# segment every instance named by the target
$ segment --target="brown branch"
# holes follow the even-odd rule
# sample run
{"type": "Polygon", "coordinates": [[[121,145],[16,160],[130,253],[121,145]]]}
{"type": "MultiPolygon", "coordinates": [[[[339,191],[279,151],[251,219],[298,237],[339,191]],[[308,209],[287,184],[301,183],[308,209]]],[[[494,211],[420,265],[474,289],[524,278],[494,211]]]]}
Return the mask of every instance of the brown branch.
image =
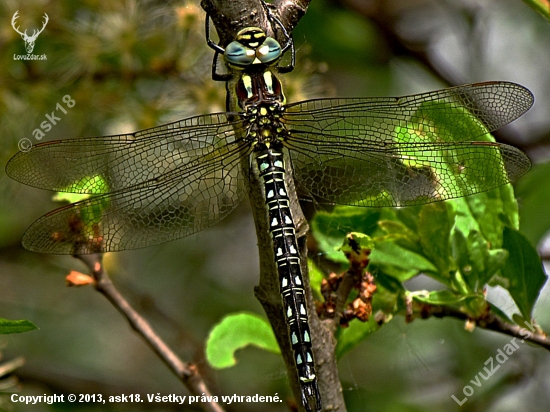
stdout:
{"type": "Polygon", "coordinates": [[[288,32],[291,33],[299,21],[305,14],[311,0],[295,0],[291,1],[287,0],[274,0],[272,4],[273,9],[277,11],[279,19],[288,32]]]}
{"type": "Polygon", "coordinates": [[[334,334],[340,325],[340,320],[342,317],[344,310],[346,304],[349,296],[356,282],[357,275],[350,269],[345,274],[339,286],[337,293],[337,297],[335,309],[335,316],[332,323],[332,328],[334,334]]]}
{"type": "Polygon", "coordinates": [[[236,38],[237,32],[246,27],[255,26],[263,28],[271,33],[271,25],[269,21],[264,7],[261,0],[246,0],[236,1],[214,0],[201,0],[201,6],[210,16],[217,31],[219,39],[219,44],[224,47],[236,38]]]}
{"type": "MultiPolygon", "coordinates": [[[[278,41],[284,44],[286,40],[280,36],[283,34],[274,26],[273,22],[269,19],[265,4],[262,0],[244,0],[236,1],[214,0],[201,0],[201,6],[211,17],[220,39],[219,44],[224,47],[235,39],[237,32],[246,27],[254,26],[263,28],[269,36],[276,36],[278,41]]],[[[290,34],[305,13],[311,0],[277,0],[267,7],[272,10],[290,34]]]]}
{"type": "MultiPolygon", "coordinates": [[[[179,358],[168,346],[153,329],[149,323],[139,314],[121,294],[113,284],[104,268],[102,261],[102,254],[92,254],[75,256],[87,265],[90,270],[95,281],[95,286],[98,291],[105,296],[114,307],[124,316],[131,326],[146,342],[149,346],[170,369],[179,378],[193,396],[212,396],[204,381],[198,371],[196,365],[190,363],[184,364],[179,358]]],[[[201,403],[203,410],[210,412],[222,412],[225,410],[217,403],[212,401],[201,403]]]]}
{"type": "Polygon", "coordinates": [[[517,325],[510,324],[495,314],[489,312],[477,318],[471,318],[466,314],[452,307],[435,305],[422,304],[420,310],[414,312],[411,319],[417,318],[426,319],[430,317],[443,318],[450,317],[465,321],[472,322],[480,328],[494,331],[530,342],[546,349],[550,351],[550,338],[540,328],[534,321],[524,327],[517,325]]]}

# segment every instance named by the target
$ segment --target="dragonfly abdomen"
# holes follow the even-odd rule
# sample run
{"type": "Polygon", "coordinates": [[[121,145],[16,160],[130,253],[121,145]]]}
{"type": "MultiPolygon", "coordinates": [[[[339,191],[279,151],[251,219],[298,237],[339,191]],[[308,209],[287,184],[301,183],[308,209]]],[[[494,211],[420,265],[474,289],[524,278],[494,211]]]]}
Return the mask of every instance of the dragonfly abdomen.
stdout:
{"type": "MultiPolygon", "coordinates": [[[[291,344],[302,390],[302,397],[313,399],[319,399],[319,395],[313,355],[311,348],[311,335],[308,323],[308,317],[305,292],[295,229],[295,225],[291,214],[290,203],[285,182],[285,174],[284,159],[282,151],[271,147],[259,151],[256,156],[258,167],[265,186],[265,195],[269,218],[270,231],[273,241],[274,253],[279,276],[280,292],[282,296],[285,316],[289,330],[291,344]]],[[[307,399],[303,399],[305,406],[309,403],[307,399]]]]}

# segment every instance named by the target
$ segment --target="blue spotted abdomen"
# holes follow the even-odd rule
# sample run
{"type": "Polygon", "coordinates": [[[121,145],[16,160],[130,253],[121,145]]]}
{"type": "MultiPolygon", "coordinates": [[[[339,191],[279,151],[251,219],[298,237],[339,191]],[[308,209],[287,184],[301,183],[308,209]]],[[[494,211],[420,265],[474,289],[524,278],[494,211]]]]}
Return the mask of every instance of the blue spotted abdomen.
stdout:
{"type": "Polygon", "coordinates": [[[290,209],[290,203],[285,182],[285,170],[283,154],[281,150],[277,150],[272,147],[257,152],[256,159],[260,175],[264,182],[265,188],[266,204],[268,208],[269,222],[274,248],[274,253],[279,275],[280,288],[295,361],[302,389],[309,396],[314,396],[318,393],[313,355],[311,349],[311,339],[309,327],[305,293],[295,230],[295,226],[290,209]]]}

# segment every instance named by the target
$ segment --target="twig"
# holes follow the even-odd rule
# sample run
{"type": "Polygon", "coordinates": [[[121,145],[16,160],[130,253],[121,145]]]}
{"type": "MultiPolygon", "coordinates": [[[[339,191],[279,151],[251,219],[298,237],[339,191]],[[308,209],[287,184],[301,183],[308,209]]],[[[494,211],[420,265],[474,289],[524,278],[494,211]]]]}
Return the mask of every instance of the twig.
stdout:
{"type": "Polygon", "coordinates": [[[452,317],[461,320],[472,322],[477,326],[481,328],[498,332],[527,341],[542,347],[550,351],[550,339],[538,326],[534,321],[525,327],[508,323],[498,316],[490,312],[479,317],[473,319],[466,314],[452,307],[435,305],[422,304],[421,309],[413,314],[412,318],[418,318],[425,319],[431,317],[441,318],[452,317]]]}
{"type": "MultiPolygon", "coordinates": [[[[204,381],[198,371],[196,365],[190,363],[184,364],[179,358],[158,335],[144,318],[136,312],[130,304],[120,293],[113,284],[103,266],[102,261],[102,254],[93,254],[75,256],[86,264],[90,270],[95,281],[95,286],[98,291],[105,296],[114,307],[125,317],[132,327],[146,342],[151,348],[174,373],[194,396],[212,396],[204,381]]],[[[210,402],[201,402],[202,408],[208,412],[222,412],[225,410],[217,403],[212,401],[210,402]]]]}
{"type": "Polygon", "coordinates": [[[343,312],[349,296],[355,284],[356,284],[357,274],[353,273],[353,269],[351,267],[345,274],[339,286],[337,293],[337,297],[335,309],[335,316],[332,323],[332,328],[334,334],[340,325],[340,319],[342,318],[343,312]]]}

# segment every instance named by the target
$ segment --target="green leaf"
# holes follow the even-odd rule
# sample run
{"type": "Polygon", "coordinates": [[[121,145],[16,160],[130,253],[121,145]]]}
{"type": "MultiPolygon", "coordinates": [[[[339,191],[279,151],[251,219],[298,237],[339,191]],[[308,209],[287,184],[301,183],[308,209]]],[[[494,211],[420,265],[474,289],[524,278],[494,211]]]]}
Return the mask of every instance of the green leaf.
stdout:
{"type": "Polygon", "coordinates": [[[450,306],[457,305],[463,302],[468,299],[475,298],[480,298],[484,299],[483,295],[472,295],[470,296],[460,295],[448,290],[443,290],[441,291],[422,291],[410,292],[409,294],[412,298],[414,300],[424,303],[434,305],[446,305],[450,306]]]}
{"type": "Polygon", "coordinates": [[[419,215],[421,210],[425,205],[421,206],[411,206],[395,209],[393,209],[394,211],[393,219],[401,222],[408,227],[411,232],[416,233],[418,232],[419,220],[419,215]]]}
{"type": "MultiPolygon", "coordinates": [[[[388,238],[381,242],[375,242],[376,245],[370,256],[370,261],[373,266],[373,270],[381,270],[386,274],[402,281],[408,280],[421,272],[429,272],[433,273],[437,272],[437,268],[427,259],[423,256],[410,250],[405,249],[398,244],[396,237],[388,238]]],[[[371,265],[368,269],[371,270],[371,265]]]]}
{"type": "Polygon", "coordinates": [[[324,278],[324,274],[311,259],[308,259],[308,274],[310,281],[310,286],[317,300],[321,300],[322,296],[320,292],[322,282],[324,278]]]}
{"type": "Polygon", "coordinates": [[[485,276],[480,278],[480,280],[484,285],[488,283],[494,275],[498,273],[501,269],[505,267],[507,261],[509,256],[509,252],[505,249],[496,249],[494,250],[488,250],[486,258],[486,265],[485,276]]]}
{"type": "Polygon", "coordinates": [[[513,192],[510,184],[500,188],[453,201],[456,212],[455,225],[452,232],[452,255],[466,283],[471,290],[479,292],[504,266],[509,253],[502,248],[503,229],[507,226],[517,227],[518,217],[517,203],[513,196],[513,192]]]}
{"type": "Polygon", "coordinates": [[[531,171],[519,181],[516,187],[516,194],[521,200],[522,207],[520,211],[521,219],[521,230],[532,244],[538,244],[550,227],[550,213],[541,213],[550,203],[550,190],[547,189],[550,187],[550,162],[534,165],[531,171]]]}
{"type": "Polygon", "coordinates": [[[389,239],[395,239],[394,241],[400,246],[404,248],[420,254],[422,253],[422,249],[420,245],[420,239],[417,233],[418,229],[412,230],[406,225],[403,222],[395,220],[383,220],[379,222],[380,228],[385,231],[388,235],[378,239],[378,241],[389,239]]]}
{"type": "Polygon", "coordinates": [[[264,318],[252,313],[240,312],[242,313],[227,315],[221,322],[214,326],[210,333],[206,343],[206,356],[209,363],[215,368],[221,369],[230,367],[236,364],[237,361],[234,356],[236,351],[250,345],[256,346],[274,353],[280,353],[276,340],[270,325],[264,318]]]}
{"type": "Polygon", "coordinates": [[[441,202],[426,205],[420,212],[419,229],[420,242],[425,256],[437,267],[436,278],[448,284],[449,274],[455,266],[451,253],[450,235],[452,227],[454,223],[454,214],[451,206],[441,202]]]}
{"type": "Polygon", "coordinates": [[[513,227],[517,229],[519,225],[519,219],[517,202],[514,196],[511,185],[503,185],[505,186],[485,192],[452,201],[456,211],[455,229],[462,231],[466,237],[472,231],[479,231],[483,236],[483,238],[491,244],[492,248],[500,248],[502,244],[502,233],[505,226],[513,227]]]}
{"type": "Polygon", "coordinates": [[[475,277],[477,283],[475,286],[472,281],[468,283],[475,289],[480,290],[498,270],[503,267],[508,256],[508,253],[502,249],[490,250],[490,244],[482,236],[479,231],[471,231],[467,240],[473,269],[472,273],[475,277]]]}
{"type": "Polygon", "coordinates": [[[485,240],[480,232],[472,230],[466,239],[460,230],[455,230],[452,237],[453,255],[457,263],[459,269],[466,283],[471,290],[481,291],[485,284],[489,282],[504,266],[508,257],[508,252],[504,249],[490,249],[490,243],[485,240]]]}
{"type": "Polygon", "coordinates": [[[377,287],[378,287],[373,299],[373,312],[376,310],[381,310],[386,313],[394,313],[399,309],[398,305],[404,302],[405,296],[407,292],[402,283],[395,278],[387,275],[381,272],[379,274],[373,266],[373,271],[369,265],[368,270],[375,276],[377,287]]]}
{"type": "Polygon", "coordinates": [[[458,266],[458,270],[467,275],[472,269],[470,264],[468,246],[467,240],[464,234],[461,230],[455,229],[452,234],[451,240],[452,250],[452,255],[458,266]]]}
{"type": "Polygon", "coordinates": [[[0,334],[7,334],[27,332],[33,330],[38,330],[38,327],[31,322],[27,320],[11,320],[0,318],[0,334]]]}
{"type": "Polygon", "coordinates": [[[513,229],[505,228],[503,246],[509,251],[509,257],[505,266],[501,272],[503,277],[509,280],[510,284],[508,290],[519,309],[522,316],[526,319],[531,319],[531,315],[534,305],[542,287],[547,280],[547,276],[544,270],[539,256],[536,250],[526,238],[519,232],[513,229]]]}

